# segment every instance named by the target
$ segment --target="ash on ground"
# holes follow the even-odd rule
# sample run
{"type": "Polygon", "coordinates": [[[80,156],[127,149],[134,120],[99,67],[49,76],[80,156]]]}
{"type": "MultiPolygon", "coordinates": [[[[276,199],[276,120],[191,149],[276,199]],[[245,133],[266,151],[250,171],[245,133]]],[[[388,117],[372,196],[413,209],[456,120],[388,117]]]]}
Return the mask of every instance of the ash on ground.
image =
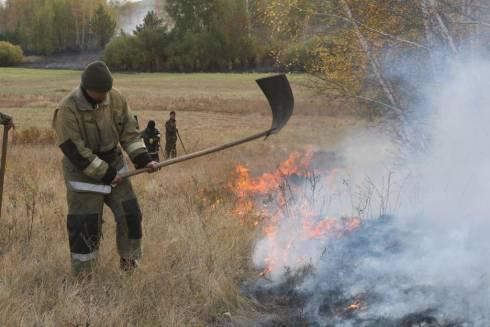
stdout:
{"type": "Polygon", "coordinates": [[[410,276],[404,275],[395,269],[391,274],[385,271],[374,274],[372,270],[364,274],[359,271],[360,266],[365,267],[367,261],[390,260],[405,254],[404,238],[416,236],[398,229],[394,217],[387,216],[369,221],[364,221],[360,227],[348,235],[329,244],[323,254],[321,267],[306,266],[294,272],[284,266],[284,276],[280,283],[264,278],[250,281],[243,286],[243,292],[257,303],[263,313],[252,322],[239,323],[244,325],[277,326],[319,326],[332,327],[336,326],[387,327],[448,327],[485,326],[476,321],[468,321],[466,317],[456,318],[447,316],[437,303],[444,301],[445,291],[427,285],[414,283],[410,276]],[[402,309],[406,303],[413,303],[421,298],[426,298],[424,305],[409,311],[402,309]],[[398,288],[391,299],[387,298],[385,288],[394,286],[398,288]],[[396,315],[397,311],[406,313],[396,315]],[[381,309],[386,306],[386,310],[381,309]]]}

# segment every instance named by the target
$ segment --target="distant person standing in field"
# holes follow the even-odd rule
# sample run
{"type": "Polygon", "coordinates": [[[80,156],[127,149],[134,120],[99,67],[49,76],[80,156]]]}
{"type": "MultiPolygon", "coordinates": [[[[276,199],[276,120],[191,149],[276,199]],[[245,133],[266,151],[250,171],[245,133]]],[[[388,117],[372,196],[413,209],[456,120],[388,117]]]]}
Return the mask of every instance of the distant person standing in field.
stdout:
{"type": "Polygon", "coordinates": [[[141,258],[142,214],[136,197],[129,180],[120,178],[119,174],[127,170],[121,148],[126,152],[136,168],[149,168],[153,173],[156,163],[150,156],[141,137],[135,117],[131,112],[127,102],[120,92],[112,88],[113,79],[109,70],[104,62],[98,61],[87,66],[81,77],[81,85],[64,98],[57,107],[53,119],[53,124],[56,131],[58,144],[63,154],[63,170],[67,192],[68,211],[67,224],[72,270],[77,276],[92,272],[96,259],[102,232],[102,217],[104,204],[108,205],[114,214],[117,225],[116,234],[117,248],[120,258],[120,268],[124,271],[132,271],[138,267],[137,260],[141,258]]]}
{"type": "Polygon", "coordinates": [[[170,114],[170,119],[166,122],[165,126],[166,130],[166,144],[165,149],[166,155],[166,159],[175,158],[177,155],[176,145],[177,143],[177,136],[178,130],[176,124],[176,114],[173,110],[170,114]]]}
{"type": "Polygon", "coordinates": [[[154,120],[150,120],[147,125],[146,129],[142,132],[142,136],[150,155],[154,161],[160,161],[159,156],[161,138],[160,131],[156,128],[156,124],[154,120]]]}
{"type": "Polygon", "coordinates": [[[0,112],[0,124],[4,125],[7,129],[9,129],[15,127],[14,122],[13,124],[13,119],[9,116],[0,112]]]}

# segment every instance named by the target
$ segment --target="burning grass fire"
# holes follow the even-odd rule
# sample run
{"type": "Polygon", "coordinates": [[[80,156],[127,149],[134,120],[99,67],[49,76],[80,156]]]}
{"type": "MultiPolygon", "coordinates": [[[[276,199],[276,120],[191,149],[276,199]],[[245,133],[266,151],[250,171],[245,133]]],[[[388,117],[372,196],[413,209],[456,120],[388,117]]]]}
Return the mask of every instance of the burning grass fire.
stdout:
{"type": "Polygon", "coordinates": [[[310,150],[293,152],[279,167],[276,171],[256,177],[252,177],[248,168],[241,165],[236,166],[236,180],[230,183],[230,187],[236,195],[237,200],[234,213],[243,223],[252,224],[260,228],[264,238],[262,242],[267,243],[268,251],[257,265],[263,268],[261,276],[282,274],[285,268],[300,267],[310,264],[312,259],[305,254],[298,252],[298,248],[302,248],[304,244],[311,242],[326,245],[329,240],[341,238],[346,234],[360,227],[362,220],[358,217],[334,217],[327,214],[327,207],[319,206],[315,197],[316,187],[334,189],[333,181],[336,169],[322,171],[313,167],[313,163],[331,154],[320,153],[310,150]],[[293,224],[297,227],[292,233],[281,230],[281,223],[287,219],[289,224],[293,224]],[[247,221],[249,217],[253,217],[252,221],[247,221]]]}
{"type": "Polygon", "coordinates": [[[443,305],[447,290],[418,279],[404,266],[406,261],[417,260],[413,252],[407,249],[410,245],[407,240],[424,239],[425,235],[413,228],[402,229],[398,220],[391,216],[361,217],[364,211],[354,204],[354,193],[343,172],[342,161],[333,154],[309,149],[292,153],[275,171],[254,176],[246,166],[238,165],[229,186],[237,198],[233,214],[244,223],[258,228],[261,235],[255,245],[253,261],[259,271],[257,279],[244,286],[244,292],[268,308],[274,308],[274,314],[257,324],[267,326],[287,326],[302,325],[325,326],[467,326],[465,317],[448,314],[443,305]]]}

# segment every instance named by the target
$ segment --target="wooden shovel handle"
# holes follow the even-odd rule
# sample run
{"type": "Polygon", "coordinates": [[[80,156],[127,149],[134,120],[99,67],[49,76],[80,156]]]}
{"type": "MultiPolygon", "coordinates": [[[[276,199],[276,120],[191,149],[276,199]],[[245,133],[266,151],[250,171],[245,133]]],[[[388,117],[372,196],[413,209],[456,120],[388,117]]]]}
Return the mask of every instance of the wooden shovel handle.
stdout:
{"type": "Polygon", "coordinates": [[[0,166],[0,217],[1,219],[3,196],[3,191],[4,181],[6,166],[7,151],[8,141],[8,134],[9,130],[6,125],[5,127],[4,125],[3,137],[2,146],[2,152],[0,166]]]}
{"type": "MultiPolygon", "coordinates": [[[[268,130],[236,141],[213,147],[199,151],[177,158],[163,161],[157,164],[157,168],[161,168],[176,164],[182,162],[214,153],[242,144],[261,138],[269,136],[272,132],[272,130],[268,130]]],[[[124,173],[120,175],[122,178],[126,178],[149,172],[151,170],[147,168],[143,168],[124,173]]]]}

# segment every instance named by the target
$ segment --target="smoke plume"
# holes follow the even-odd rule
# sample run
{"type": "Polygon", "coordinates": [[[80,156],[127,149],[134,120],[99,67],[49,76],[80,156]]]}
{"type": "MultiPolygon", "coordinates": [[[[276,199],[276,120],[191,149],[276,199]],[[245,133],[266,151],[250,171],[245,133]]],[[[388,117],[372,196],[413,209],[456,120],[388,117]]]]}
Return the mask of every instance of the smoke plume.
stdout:
{"type": "Polygon", "coordinates": [[[131,34],[135,30],[136,26],[142,24],[145,17],[149,11],[157,11],[157,5],[156,0],[127,0],[122,3],[125,3],[125,10],[122,11],[119,18],[119,24],[121,29],[126,33],[131,34]]]}
{"type": "MultiPolygon", "coordinates": [[[[487,199],[490,194],[490,91],[490,60],[461,60],[446,65],[444,73],[422,89],[425,99],[423,108],[414,111],[413,118],[424,124],[416,129],[427,142],[425,149],[408,157],[399,143],[376,131],[364,131],[346,140],[341,155],[342,167],[324,188],[315,187],[316,194],[305,192],[304,196],[316,198],[311,202],[315,210],[328,217],[362,217],[361,226],[342,235],[313,239],[301,235],[304,222],[288,214],[279,217],[277,238],[264,237],[256,243],[253,260],[258,268],[264,268],[270,260],[270,254],[280,248],[288,250],[286,264],[269,272],[268,277],[257,284],[260,289],[274,289],[286,282],[292,271],[298,272],[307,265],[309,271],[294,286],[294,292],[304,299],[302,311],[309,321],[325,326],[391,326],[424,324],[428,326],[490,326],[490,240],[490,217],[487,199]],[[405,153],[401,161],[399,153],[405,153]]],[[[291,199],[289,206],[294,207],[304,202],[291,199]]]]}

